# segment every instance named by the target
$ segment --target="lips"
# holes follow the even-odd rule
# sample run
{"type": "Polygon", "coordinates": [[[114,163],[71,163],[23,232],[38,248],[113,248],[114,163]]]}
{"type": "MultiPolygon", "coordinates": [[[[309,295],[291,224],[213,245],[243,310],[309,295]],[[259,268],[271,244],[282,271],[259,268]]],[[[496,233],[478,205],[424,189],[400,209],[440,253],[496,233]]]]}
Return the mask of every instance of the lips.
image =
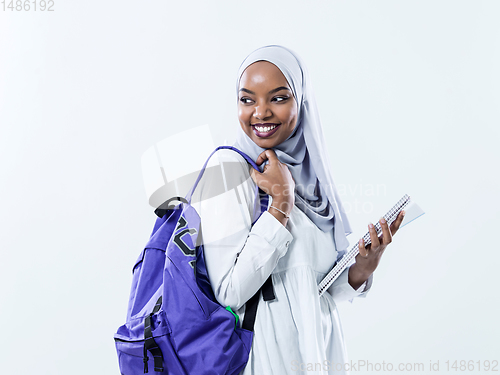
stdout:
{"type": "Polygon", "coordinates": [[[278,129],[280,125],[281,124],[267,123],[258,123],[260,124],[255,124],[251,125],[255,134],[259,137],[262,138],[266,138],[272,136],[278,129]]]}

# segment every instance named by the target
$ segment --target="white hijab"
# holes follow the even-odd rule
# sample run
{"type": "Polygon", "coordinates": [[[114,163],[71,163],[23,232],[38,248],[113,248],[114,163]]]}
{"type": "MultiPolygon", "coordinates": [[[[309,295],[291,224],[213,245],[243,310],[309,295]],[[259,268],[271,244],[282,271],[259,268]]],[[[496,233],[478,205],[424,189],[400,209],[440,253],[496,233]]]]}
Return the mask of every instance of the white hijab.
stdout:
{"type": "MultiPolygon", "coordinates": [[[[247,67],[254,62],[264,60],[272,63],[278,67],[286,78],[298,104],[298,118],[296,126],[293,132],[285,141],[273,148],[280,162],[285,163],[290,170],[296,184],[295,195],[295,205],[299,208],[324,232],[334,229],[334,237],[337,250],[341,256],[349,245],[346,236],[352,232],[350,225],[333,180],[322,128],[311,83],[305,66],[297,54],[286,48],[278,45],[270,45],[259,48],[248,55],[239,68],[236,86],[238,96],[240,78],[247,67]]],[[[265,150],[254,143],[243,131],[240,126],[236,141],[233,146],[244,152],[254,160],[265,150]]]]}

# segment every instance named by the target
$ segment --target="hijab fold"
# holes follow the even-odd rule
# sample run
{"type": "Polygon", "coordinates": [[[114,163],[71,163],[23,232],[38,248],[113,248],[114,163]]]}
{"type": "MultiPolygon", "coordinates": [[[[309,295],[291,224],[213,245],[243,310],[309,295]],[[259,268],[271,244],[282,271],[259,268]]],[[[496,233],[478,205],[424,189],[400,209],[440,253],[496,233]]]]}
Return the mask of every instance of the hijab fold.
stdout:
{"type": "MultiPolygon", "coordinates": [[[[313,91],[306,67],[298,56],[289,49],[278,45],[269,45],[258,49],[249,54],[239,68],[236,86],[238,96],[240,78],[247,67],[257,61],[268,61],[278,67],[285,77],[293,93],[298,105],[298,116],[297,123],[293,132],[285,141],[273,148],[279,160],[288,166],[296,184],[295,195],[295,205],[304,212],[315,225],[324,232],[334,230],[334,240],[340,257],[350,245],[346,237],[352,231],[333,180],[326,145],[313,91]]],[[[254,143],[240,127],[234,146],[247,154],[254,160],[265,150],[254,143]]]]}

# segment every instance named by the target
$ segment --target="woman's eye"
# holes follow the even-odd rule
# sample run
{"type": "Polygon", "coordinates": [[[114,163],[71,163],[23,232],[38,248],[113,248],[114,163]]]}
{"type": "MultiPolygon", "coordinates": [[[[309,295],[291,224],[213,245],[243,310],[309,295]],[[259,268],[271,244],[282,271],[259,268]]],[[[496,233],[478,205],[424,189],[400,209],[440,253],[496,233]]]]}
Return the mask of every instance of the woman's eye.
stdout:
{"type": "Polygon", "coordinates": [[[242,104],[247,104],[251,102],[251,99],[245,97],[241,97],[243,98],[240,98],[240,102],[244,103],[242,104]]]}
{"type": "Polygon", "coordinates": [[[272,99],[277,102],[281,102],[286,100],[289,98],[285,96],[279,96],[272,99]]]}

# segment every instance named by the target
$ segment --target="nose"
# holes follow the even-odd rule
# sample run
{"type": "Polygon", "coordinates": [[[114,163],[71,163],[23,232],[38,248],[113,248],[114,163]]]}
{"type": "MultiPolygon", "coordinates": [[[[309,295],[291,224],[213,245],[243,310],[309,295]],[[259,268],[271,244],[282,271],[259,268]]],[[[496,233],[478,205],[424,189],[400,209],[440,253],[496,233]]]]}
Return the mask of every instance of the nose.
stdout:
{"type": "Polygon", "coordinates": [[[255,106],[255,107],[253,115],[256,119],[263,120],[272,116],[272,113],[268,106],[265,104],[261,104],[257,106],[255,106]]]}

